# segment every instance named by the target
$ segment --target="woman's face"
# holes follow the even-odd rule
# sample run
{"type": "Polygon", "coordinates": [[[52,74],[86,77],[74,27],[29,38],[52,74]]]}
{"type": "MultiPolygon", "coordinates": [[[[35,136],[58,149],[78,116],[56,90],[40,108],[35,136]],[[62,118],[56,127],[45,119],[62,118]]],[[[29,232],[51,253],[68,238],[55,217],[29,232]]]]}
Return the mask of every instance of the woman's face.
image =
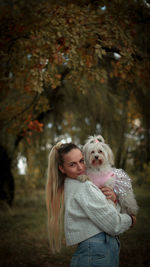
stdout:
{"type": "Polygon", "coordinates": [[[64,162],[63,166],[60,165],[59,167],[60,171],[66,175],[67,177],[75,179],[80,175],[85,173],[85,168],[84,159],[81,151],[80,150],[75,148],[76,149],[72,149],[71,151],[64,155],[63,160],[64,158],[64,162]]]}

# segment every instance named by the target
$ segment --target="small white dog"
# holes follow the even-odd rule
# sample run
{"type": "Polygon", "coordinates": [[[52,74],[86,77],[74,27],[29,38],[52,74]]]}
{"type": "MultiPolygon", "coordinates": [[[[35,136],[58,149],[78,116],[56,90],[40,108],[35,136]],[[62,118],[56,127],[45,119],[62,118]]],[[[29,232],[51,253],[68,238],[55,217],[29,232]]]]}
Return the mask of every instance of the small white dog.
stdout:
{"type": "Polygon", "coordinates": [[[114,163],[114,158],[113,153],[110,147],[105,143],[104,138],[100,135],[96,136],[90,136],[83,147],[83,151],[87,168],[86,175],[82,175],[77,178],[83,182],[89,179],[98,187],[102,186],[106,186],[112,188],[116,194],[119,203],[121,207],[121,212],[131,214],[136,216],[138,209],[137,203],[135,199],[134,194],[132,189],[131,180],[125,171],[121,169],[117,169],[112,167],[114,163]]]}

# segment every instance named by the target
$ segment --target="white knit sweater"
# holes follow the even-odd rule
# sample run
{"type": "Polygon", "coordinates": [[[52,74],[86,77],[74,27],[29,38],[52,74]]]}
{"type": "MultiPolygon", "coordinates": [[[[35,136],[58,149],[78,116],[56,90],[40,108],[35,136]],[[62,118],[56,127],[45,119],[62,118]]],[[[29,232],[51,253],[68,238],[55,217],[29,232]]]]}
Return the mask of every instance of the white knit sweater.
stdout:
{"type": "Polygon", "coordinates": [[[65,233],[66,241],[67,245],[73,245],[85,240],[101,232],[105,232],[113,236],[118,235],[124,232],[130,228],[132,221],[131,217],[126,214],[120,214],[115,208],[112,204],[109,204],[105,196],[99,189],[99,188],[89,181],[83,183],[75,179],[66,178],[65,183],[65,216],[64,221],[65,233]]]}

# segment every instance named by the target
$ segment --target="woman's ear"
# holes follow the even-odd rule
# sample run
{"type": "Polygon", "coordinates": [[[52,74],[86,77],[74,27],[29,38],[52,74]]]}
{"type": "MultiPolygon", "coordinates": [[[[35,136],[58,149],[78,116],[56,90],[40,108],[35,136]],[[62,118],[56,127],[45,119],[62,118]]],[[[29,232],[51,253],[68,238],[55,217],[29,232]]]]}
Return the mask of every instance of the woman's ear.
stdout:
{"type": "Polygon", "coordinates": [[[64,168],[60,165],[58,166],[60,171],[64,174],[65,173],[64,168]]]}

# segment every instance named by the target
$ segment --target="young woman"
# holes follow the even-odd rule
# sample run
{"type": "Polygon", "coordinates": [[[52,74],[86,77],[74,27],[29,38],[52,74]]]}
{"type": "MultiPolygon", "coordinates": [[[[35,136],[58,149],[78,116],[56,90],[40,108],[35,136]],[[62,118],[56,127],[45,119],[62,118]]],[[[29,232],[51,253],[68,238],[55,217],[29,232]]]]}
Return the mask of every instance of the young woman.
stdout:
{"type": "Polygon", "coordinates": [[[48,222],[50,242],[50,245],[53,252],[60,250],[63,230],[63,221],[64,219],[64,224],[66,243],[68,245],[73,245],[78,244],[75,254],[73,256],[71,263],[71,267],[99,267],[103,266],[111,267],[115,267],[119,266],[119,244],[117,235],[126,231],[135,223],[136,217],[125,214],[121,214],[110,204],[108,202],[105,195],[115,201],[115,194],[108,188],[103,189],[104,193],[90,181],[87,181],[83,183],[77,180],[77,177],[85,172],[85,168],[84,159],[81,151],[76,145],[71,143],[65,144],[57,143],[52,149],[49,156],[48,169],[48,178],[46,190],[47,198],[48,222]],[[63,211],[65,206],[65,214],[63,211]]]}

